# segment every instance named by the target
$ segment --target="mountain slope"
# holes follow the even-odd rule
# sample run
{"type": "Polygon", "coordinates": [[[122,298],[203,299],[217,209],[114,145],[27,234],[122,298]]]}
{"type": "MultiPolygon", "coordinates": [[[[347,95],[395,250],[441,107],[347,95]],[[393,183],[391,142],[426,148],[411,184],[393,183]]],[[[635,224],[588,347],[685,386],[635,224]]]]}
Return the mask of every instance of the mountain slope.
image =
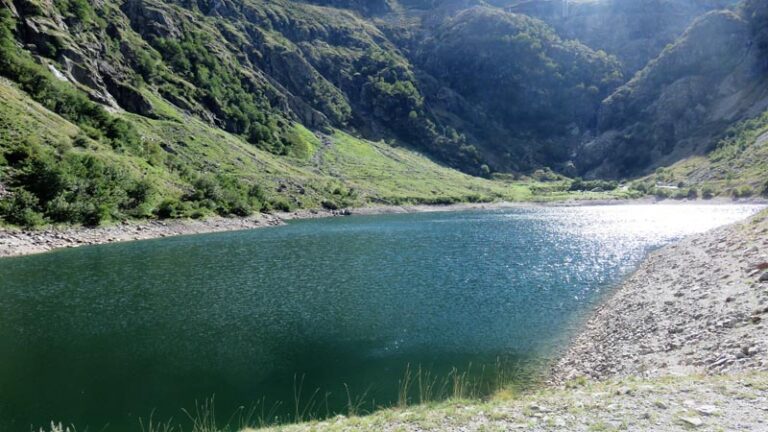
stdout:
{"type": "MultiPolygon", "coordinates": [[[[214,0],[0,0],[0,64],[2,108],[0,123],[0,213],[6,223],[32,225],[45,222],[96,223],[124,218],[246,213],[273,208],[355,205],[371,202],[426,202],[527,197],[531,190],[454,173],[448,167],[481,177],[509,178],[527,174],[556,179],[547,168],[572,176],[623,178],[640,175],[714,149],[728,127],[759,115],[768,107],[766,7],[763,2],[751,0],[736,8],[720,9],[731,1],[655,0],[651,3],[624,5],[618,0],[570,4],[564,10],[562,2],[385,0],[370,2],[351,0],[214,0]],[[667,13],[672,14],[657,27],[659,35],[617,34],[614,41],[604,39],[620,22],[645,21],[667,13]],[[627,82],[631,71],[696,13],[712,9],[627,82]],[[573,33],[581,19],[590,23],[583,33],[573,33]],[[391,182],[377,170],[394,172],[391,182]],[[344,157],[330,157],[340,151],[353,151],[344,157]],[[363,147],[343,145],[355,141],[363,147]]],[[[730,152],[733,166],[749,166],[748,152],[730,152]]],[[[536,191],[567,188],[557,181],[536,191]]]]}
{"type": "Polygon", "coordinates": [[[244,215],[256,210],[360,206],[367,203],[400,204],[532,199],[529,185],[511,184],[472,177],[438,165],[417,153],[359,139],[340,133],[319,138],[297,125],[294,130],[309,147],[307,157],[279,157],[254,147],[236,136],[215,129],[192,117],[183,117],[183,121],[149,119],[132,114],[124,114],[142,137],[144,152],[118,151],[85,135],[81,128],[35,103],[8,81],[0,78],[0,96],[4,102],[0,110],[0,183],[6,191],[1,211],[7,224],[33,225],[45,222],[69,222],[93,224],[133,217],[198,217],[216,213],[244,215]]]}
{"type": "Polygon", "coordinates": [[[657,167],[672,164],[690,155],[703,155],[710,151],[727,128],[736,123],[759,115],[768,108],[768,78],[765,67],[765,50],[761,48],[760,35],[766,21],[760,13],[764,13],[768,5],[754,2],[732,11],[727,10],[711,12],[701,17],[672,45],[601,104],[598,126],[600,136],[586,143],[578,152],[577,166],[590,177],[611,177],[636,175],[657,167]]]}
{"type": "Polygon", "coordinates": [[[594,115],[601,100],[623,81],[617,61],[603,53],[598,53],[575,41],[564,41],[548,26],[540,21],[523,15],[507,13],[495,8],[474,7],[456,14],[440,25],[419,49],[417,64],[434,77],[441,87],[434,103],[448,113],[462,112],[460,100],[472,106],[461,118],[483,144],[482,148],[498,166],[520,170],[539,164],[554,164],[565,161],[581,131],[594,127],[594,115]]]}
{"type": "MultiPolygon", "coordinates": [[[[691,24],[696,18],[709,11],[724,9],[739,2],[734,0],[602,0],[600,1],[569,2],[564,12],[543,16],[564,38],[575,39],[594,49],[603,50],[617,57],[621,62],[624,73],[629,78],[653,59],[669,44],[674,42],[691,24]]],[[[520,2],[519,6],[509,9],[514,11],[534,2],[520,2]]]]}

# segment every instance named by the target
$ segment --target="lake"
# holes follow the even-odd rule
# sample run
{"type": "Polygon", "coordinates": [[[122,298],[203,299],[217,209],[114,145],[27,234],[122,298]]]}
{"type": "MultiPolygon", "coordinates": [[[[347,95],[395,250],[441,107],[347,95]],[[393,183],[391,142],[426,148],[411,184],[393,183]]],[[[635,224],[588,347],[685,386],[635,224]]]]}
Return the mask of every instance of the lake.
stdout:
{"type": "MultiPolygon", "coordinates": [[[[563,347],[593,306],[653,249],[690,234],[743,219],[760,209],[749,205],[622,205],[566,207],[523,207],[498,210],[366,216],[295,221],[286,226],[247,231],[187,236],[63,250],[39,255],[0,260],[0,430],[23,431],[55,421],[75,425],[78,431],[139,430],[139,419],[173,419],[174,424],[189,424],[185,413],[212,399],[220,422],[255,405],[260,418],[281,421],[296,417],[323,416],[352,409],[362,412],[397,403],[402,384],[420,368],[450,390],[453,376],[476,377],[476,394],[493,390],[490,381],[499,368],[512,383],[527,383],[563,347]]],[[[417,403],[419,394],[409,391],[408,397],[417,403]]]]}

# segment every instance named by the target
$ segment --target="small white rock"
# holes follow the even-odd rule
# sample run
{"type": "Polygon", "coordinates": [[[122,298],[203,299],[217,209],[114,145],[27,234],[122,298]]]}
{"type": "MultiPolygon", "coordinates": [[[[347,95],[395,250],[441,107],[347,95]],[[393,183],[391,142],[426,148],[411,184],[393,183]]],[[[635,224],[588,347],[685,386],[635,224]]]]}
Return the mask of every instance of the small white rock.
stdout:
{"type": "Polygon", "coordinates": [[[696,417],[681,417],[680,420],[689,425],[696,427],[703,425],[703,421],[700,418],[696,417]]]}
{"type": "Polygon", "coordinates": [[[702,415],[709,416],[716,414],[718,411],[717,407],[716,407],[712,405],[703,405],[696,408],[697,412],[702,415]]]}

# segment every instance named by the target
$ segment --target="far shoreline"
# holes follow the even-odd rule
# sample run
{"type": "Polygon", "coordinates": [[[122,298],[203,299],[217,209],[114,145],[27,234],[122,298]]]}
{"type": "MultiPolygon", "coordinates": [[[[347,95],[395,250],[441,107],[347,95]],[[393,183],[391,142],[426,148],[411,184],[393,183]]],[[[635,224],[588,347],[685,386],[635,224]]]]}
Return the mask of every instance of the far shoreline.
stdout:
{"type": "Polygon", "coordinates": [[[761,204],[768,205],[768,199],[743,199],[737,200],[722,198],[706,200],[659,200],[651,197],[636,199],[620,199],[572,200],[548,202],[525,201],[517,202],[463,203],[443,205],[375,205],[337,210],[317,209],[302,209],[291,212],[261,213],[246,217],[224,217],[218,216],[201,219],[130,220],[114,224],[96,227],[70,226],[56,226],[40,229],[0,228],[0,258],[5,258],[29,255],[76,247],[178,236],[246,230],[285,225],[287,221],[345,216],[360,216],[438,212],[452,212],[534,207],[565,207],[619,205],[737,205],[761,204]]]}

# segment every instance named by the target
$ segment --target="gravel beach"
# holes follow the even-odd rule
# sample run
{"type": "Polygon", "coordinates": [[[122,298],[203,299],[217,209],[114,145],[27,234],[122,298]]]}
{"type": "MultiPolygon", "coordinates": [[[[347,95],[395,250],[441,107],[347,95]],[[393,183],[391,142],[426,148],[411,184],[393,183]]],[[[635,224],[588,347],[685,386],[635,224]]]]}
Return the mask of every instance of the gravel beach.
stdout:
{"type": "Polygon", "coordinates": [[[580,377],[599,379],[631,376],[652,377],[667,375],[713,374],[768,369],[768,332],[765,325],[768,320],[768,213],[762,212],[747,221],[690,237],[652,253],[640,266],[593,314],[560,361],[552,369],[552,382],[557,384],[580,377]]]}
{"type": "Polygon", "coordinates": [[[244,218],[235,218],[213,217],[199,220],[185,219],[146,221],[130,221],[119,224],[92,228],[72,226],[58,227],[34,230],[6,229],[0,228],[0,258],[41,253],[57,249],[118,242],[158,238],[172,236],[244,230],[281,225],[290,220],[356,215],[392,214],[424,212],[436,212],[508,208],[535,205],[524,203],[474,203],[447,205],[380,206],[335,210],[319,209],[256,215],[244,218]]]}

